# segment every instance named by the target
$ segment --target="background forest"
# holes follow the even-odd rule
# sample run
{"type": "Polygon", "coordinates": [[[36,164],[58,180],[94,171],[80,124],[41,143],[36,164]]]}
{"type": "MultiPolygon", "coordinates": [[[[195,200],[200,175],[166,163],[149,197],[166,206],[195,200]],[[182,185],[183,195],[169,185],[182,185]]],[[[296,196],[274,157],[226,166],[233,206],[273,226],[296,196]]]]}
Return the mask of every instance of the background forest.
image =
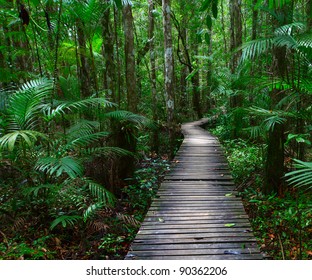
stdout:
{"type": "Polygon", "coordinates": [[[0,259],[123,259],[164,174],[170,169],[170,163],[181,142],[180,123],[208,116],[210,130],[217,135],[224,146],[231,169],[262,250],[272,259],[312,259],[312,202],[311,197],[312,175],[311,133],[312,129],[312,0],[306,0],[188,0],[173,1],[167,0],[0,0],[0,259]]]}

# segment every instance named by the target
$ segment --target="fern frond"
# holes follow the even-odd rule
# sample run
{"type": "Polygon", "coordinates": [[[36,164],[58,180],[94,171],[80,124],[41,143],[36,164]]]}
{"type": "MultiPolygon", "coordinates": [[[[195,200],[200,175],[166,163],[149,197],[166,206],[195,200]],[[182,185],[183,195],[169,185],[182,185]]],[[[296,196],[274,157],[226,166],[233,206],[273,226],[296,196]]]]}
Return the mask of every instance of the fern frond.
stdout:
{"type": "Polygon", "coordinates": [[[141,223],[140,224],[140,220],[139,222],[135,217],[120,213],[117,213],[117,218],[127,224],[137,227],[139,227],[141,223]]]}

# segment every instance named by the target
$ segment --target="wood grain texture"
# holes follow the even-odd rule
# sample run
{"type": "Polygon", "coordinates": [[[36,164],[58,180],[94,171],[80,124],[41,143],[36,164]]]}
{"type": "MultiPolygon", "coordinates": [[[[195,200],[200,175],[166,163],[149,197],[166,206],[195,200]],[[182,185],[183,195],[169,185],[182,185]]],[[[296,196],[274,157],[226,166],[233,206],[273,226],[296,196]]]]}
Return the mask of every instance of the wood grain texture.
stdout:
{"type": "Polygon", "coordinates": [[[263,259],[257,244],[240,198],[236,196],[235,187],[223,151],[216,137],[200,127],[206,121],[204,119],[196,122],[186,123],[181,127],[185,138],[176,156],[170,172],[165,178],[135,238],[125,259],[144,259],[165,260],[180,259],[199,260],[203,259],[220,260],[242,260],[263,259]]]}

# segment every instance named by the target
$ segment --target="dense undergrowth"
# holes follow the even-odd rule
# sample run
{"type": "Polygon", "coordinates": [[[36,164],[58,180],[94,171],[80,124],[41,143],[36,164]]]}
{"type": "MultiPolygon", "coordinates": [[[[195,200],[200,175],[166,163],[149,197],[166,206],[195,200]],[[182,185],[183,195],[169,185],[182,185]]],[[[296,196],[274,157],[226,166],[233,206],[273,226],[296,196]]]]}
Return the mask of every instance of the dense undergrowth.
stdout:
{"type": "MultiPolygon", "coordinates": [[[[130,184],[124,187],[121,198],[116,202],[114,207],[104,207],[95,212],[90,220],[84,221],[78,218],[78,216],[70,221],[65,219],[53,228],[51,228],[50,221],[43,222],[40,218],[40,213],[35,212],[25,206],[24,210],[20,210],[19,217],[14,219],[6,215],[6,219],[1,219],[0,240],[0,259],[97,259],[123,259],[128,250],[129,245],[133,239],[156,191],[164,175],[169,170],[169,160],[165,157],[151,157],[140,161],[135,172],[130,184]]],[[[71,190],[71,197],[63,197],[64,200],[75,200],[75,204],[79,201],[86,201],[90,198],[87,193],[80,189],[73,193],[71,190]]],[[[75,211],[74,204],[69,205],[69,201],[63,201],[63,206],[65,205],[75,211]]],[[[8,184],[6,190],[13,189],[8,184]]],[[[2,192],[0,195],[3,198],[5,194],[2,192]]],[[[33,205],[38,207],[38,201],[33,205]]]]}
{"type": "Polygon", "coordinates": [[[250,219],[253,231],[258,241],[262,251],[269,259],[312,259],[312,196],[311,191],[307,191],[289,186],[284,195],[280,196],[276,194],[266,195],[262,192],[264,156],[265,150],[265,145],[242,139],[226,140],[228,135],[223,134],[226,130],[224,127],[220,126],[213,130],[214,134],[219,137],[225,150],[230,167],[232,173],[238,190],[250,219]]]}

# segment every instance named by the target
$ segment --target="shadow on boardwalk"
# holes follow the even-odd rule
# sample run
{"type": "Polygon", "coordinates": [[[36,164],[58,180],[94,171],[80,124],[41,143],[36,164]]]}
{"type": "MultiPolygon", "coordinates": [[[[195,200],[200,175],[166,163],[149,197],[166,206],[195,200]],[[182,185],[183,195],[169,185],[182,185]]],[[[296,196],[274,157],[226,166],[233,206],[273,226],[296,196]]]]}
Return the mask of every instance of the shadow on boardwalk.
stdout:
{"type": "Polygon", "coordinates": [[[200,121],[183,124],[182,129],[185,138],[175,158],[177,163],[166,177],[160,188],[130,249],[125,259],[161,259],[165,260],[190,259],[213,259],[217,260],[238,259],[263,259],[261,255],[240,198],[236,197],[233,191],[235,187],[223,152],[217,139],[199,126],[205,123],[205,119],[200,121]]]}

